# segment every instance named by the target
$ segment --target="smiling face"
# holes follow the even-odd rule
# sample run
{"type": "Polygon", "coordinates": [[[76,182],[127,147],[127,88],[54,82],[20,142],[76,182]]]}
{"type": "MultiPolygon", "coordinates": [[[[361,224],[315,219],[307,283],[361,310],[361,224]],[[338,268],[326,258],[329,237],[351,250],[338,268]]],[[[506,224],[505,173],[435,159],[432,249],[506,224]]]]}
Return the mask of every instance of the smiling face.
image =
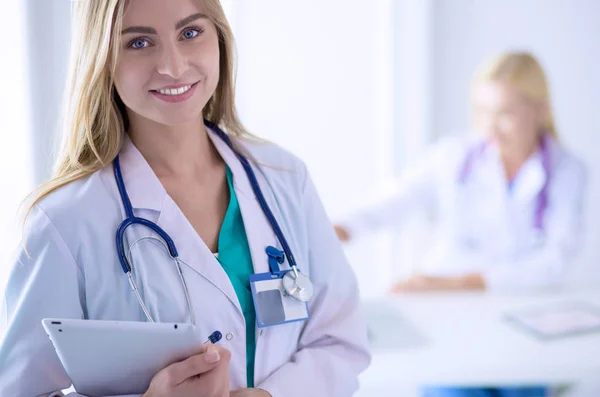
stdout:
{"type": "Polygon", "coordinates": [[[202,119],[202,110],[214,93],[219,81],[219,35],[213,22],[207,16],[199,0],[128,0],[123,17],[123,28],[119,45],[119,56],[114,78],[116,90],[127,109],[128,118],[133,122],[138,118],[145,118],[164,125],[178,125],[202,119]]]}

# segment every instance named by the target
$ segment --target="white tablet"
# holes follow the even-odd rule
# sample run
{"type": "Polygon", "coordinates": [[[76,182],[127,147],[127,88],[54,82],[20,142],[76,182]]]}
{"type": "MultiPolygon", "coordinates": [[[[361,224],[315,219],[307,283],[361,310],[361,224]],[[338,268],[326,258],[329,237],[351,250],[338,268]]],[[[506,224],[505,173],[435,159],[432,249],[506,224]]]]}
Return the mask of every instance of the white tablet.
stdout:
{"type": "Polygon", "coordinates": [[[100,396],[142,394],[147,390],[151,380],[155,374],[168,365],[200,352],[205,341],[192,324],[158,323],[116,321],[62,319],[43,319],[42,323],[76,391],[80,394],[91,396],[100,396]]]}

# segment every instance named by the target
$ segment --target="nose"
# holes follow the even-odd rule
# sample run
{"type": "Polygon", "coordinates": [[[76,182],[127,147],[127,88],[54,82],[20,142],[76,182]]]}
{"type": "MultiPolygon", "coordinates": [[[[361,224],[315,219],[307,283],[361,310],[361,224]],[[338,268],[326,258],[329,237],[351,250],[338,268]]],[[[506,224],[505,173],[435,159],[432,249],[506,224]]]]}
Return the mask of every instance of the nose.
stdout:
{"type": "Polygon", "coordinates": [[[479,116],[479,127],[481,132],[488,136],[492,136],[499,137],[505,134],[505,127],[503,124],[502,118],[497,115],[490,113],[479,116]]]}
{"type": "Polygon", "coordinates": [[[188,67],[188,60],[186,55],[179,49],[177,45],[164,45],[161,51],[158,62],[157,70],[159,74],[166,75],[176,79],[180,78],[186,71],[188,67]]]}
{"type": "Polygon", "coordinates": [[[498,137],[503,136],[505,131],[504,131],[501,120],[497,119],[499,118],[494,118],[494,119],[490,121],[490,123],[488,127],[489,134],[498,137]]]}

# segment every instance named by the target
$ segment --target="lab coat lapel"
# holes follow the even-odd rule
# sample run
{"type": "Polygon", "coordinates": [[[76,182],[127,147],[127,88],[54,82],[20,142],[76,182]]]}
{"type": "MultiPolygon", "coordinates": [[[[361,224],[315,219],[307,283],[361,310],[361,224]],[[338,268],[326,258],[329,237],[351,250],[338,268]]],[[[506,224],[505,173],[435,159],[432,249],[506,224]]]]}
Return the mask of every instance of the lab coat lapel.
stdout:
{"type": "MultiPolygon", "coordinates": [[[[126,134],[123,146],[119,154],[123,179],[124,184],[132,205],[133,209],[147,209],[160,212],[168,194],[141,153],[133,143],[127,134],[126,134]]],[[[110,183],[114,184],[114,177],[112,173],[106,174],[110,179],[110,183]]],[[[125,215],[123,209],[123,217],[125,215]]]]}
{"type": "Polygon", "coordinates": [[[501,164],[499,154],[495,147],[488,145],[479,160],[474,164],[473,169],[472,181],[465,192],[464,201],[469,204],[464,209],[465,218],[477,233],[489,240],[493,238],[495,246],[503,246],[509,243],[502,240],[508,227],[509,212],[504,171],[501,164]]]}
{"type": "Polygon", "coordinates": [[[515,182],[516,184],[514,188],[514,200],[525,205],[527,205],[536,200],[550,176],[544,168],[542,151],[539,151],[531,156],[522,167],[515,182]]]}
{"type": "Polygon", "coordinates": [[[180,209],[172,199],[168,196],[165,202],[158,221],[159,226],[165,230],[172,238],[177,248],[180,259],[183,265],[192,269],[205,278],[230,299],[241,312],[241,308],[235,292],[228,276],[214,255],[209,249],[180,209]]]}
{"type": "MultiPolygon", "coordinates": [[[[281,250],[281,247],[268,220],[265,215],[255,195],[247,175],[241,163],[234,153],[219,137],[209,130],[209,135],[220,154],[231,170],[233,175],[234,187],[238,200],[243,219],[255,273],[264,273],[270,271],[267,256],[265,251],[268,246],[273,246],[281,250]]],[[[253,169],[262,192],[268,204],[276,219],[281,219],[278,209],[273,199],[273,195],[270,187],[256,165],[252,164],[253,169]]]]}
{"type": "MultiPolygon", "coordinates": [[[[168,194],[155,174],[141,153],[127,135],[120,157],[124,182],[134,210],[147,209],[158,212],[157,224],[169,235],[175,244],[182,263],[192,269],[205,278],[221,291],[241,310],[238,300],[230,280],[220,264],[200,237],[180,209],[168,194]]],[[[147,229],[148,235],[159,237],[155,233],[147,229]]],[[[139,211],[135,214],[139,216],[139,211]]]]}
{"type": "MultiPolygon", "coordinates": [[[[472,170],[472,188],[468,190],[467,194],[480,201],[490,208],[502,208],[506,207],[506,185],[504,173],[497,150],[492,146],[488,145],[478,160],[474,162],[472,170]],[[493,205],[490,200],[495,202],[493,205]]],[[[471,201],[469,198],[467,201],[471,201]]]]}

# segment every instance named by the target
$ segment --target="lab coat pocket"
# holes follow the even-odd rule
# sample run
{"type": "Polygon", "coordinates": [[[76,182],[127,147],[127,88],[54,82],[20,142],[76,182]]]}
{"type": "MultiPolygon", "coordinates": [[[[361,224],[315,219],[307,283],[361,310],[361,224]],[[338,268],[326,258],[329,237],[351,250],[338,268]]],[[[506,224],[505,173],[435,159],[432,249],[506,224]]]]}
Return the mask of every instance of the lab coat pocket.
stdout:
{"type": "Polygon", "coordinates": [[[257,329],[257,353],[256,358],[257,376],[269,369],[278,368],[290,361],[299,348],[300,333],[305,322],[293,322],[267,328],[257,329]]]}

